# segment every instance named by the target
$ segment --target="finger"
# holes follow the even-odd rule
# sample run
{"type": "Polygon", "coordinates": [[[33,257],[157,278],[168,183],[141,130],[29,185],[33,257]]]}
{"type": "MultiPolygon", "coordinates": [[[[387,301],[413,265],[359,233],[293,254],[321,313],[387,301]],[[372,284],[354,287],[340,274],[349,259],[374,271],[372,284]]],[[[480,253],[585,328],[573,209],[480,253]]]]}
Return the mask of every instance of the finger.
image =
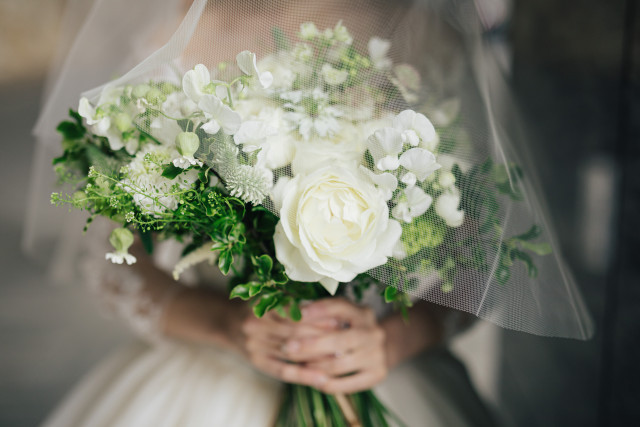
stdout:
{"type": "Polygon", "coordinates": [[[380,345],[384,340],[384,334],[380,328],[370,329],[371,330],[356,329],[352,329],[337,331],[314,337],[302,338],[301,339],[295,338],[287,340],[283,349],[288,359],[296,361],[314,360],[325,356],[332,355],[338,352],[345,354],[352,352],[361,347],[368,347],[372,345],[380,345]]]}
{"type": "Polygon", "coordinates": [[[325,332],[325,329],[317,327],[312,324],[302,324],[291,322],[282,322],[267,318],[261,318],[249,317],[243,324],[242,329],[245,335],[267,335],[282,340],[292,338],[300,338],[316,336],[325,332]]]}
{"type": "Polygon", "coordinates": [[[374,312],[368,308],[358,306],[342,298],[327,298],[309,304],[302,308],[302,322],[311,322],[328,318],[334,318],[338,320],[347,321],[354,326],[372,325],[376,321],[374,312]]]}
{"type": "Polygon", "coordinates": [[[367,369],[348,376],[329,378],[324,384],[315,387],[321,391],[328,394],[345,393],[353,393],[373,388],[375,386],[381,382],[386,378],[387,373],[386,369],[379,368],[381,369],[367,369]]]}
{"type": "Polygon", "coordinates": [[[263,372],[275,378],[285,382],[300,384],[315,387],[320,387],[326,383],[328,379],[326,375],[322,372],[299,365],[286,362],[273,358],[265,356],[257,356],[251,360],[256,367],[263,372]]]}
{"type": "Polygon", "coordinates": [[[379,365],[384,365],[385,361],[384,357],[381,352],[371,347],[364,347],[352,353],[335,355],[326,357],[305,363],[306,367],[326,373],[329,377],[333,377],[356,373],[366,369],[372,369],[379,365]]]}

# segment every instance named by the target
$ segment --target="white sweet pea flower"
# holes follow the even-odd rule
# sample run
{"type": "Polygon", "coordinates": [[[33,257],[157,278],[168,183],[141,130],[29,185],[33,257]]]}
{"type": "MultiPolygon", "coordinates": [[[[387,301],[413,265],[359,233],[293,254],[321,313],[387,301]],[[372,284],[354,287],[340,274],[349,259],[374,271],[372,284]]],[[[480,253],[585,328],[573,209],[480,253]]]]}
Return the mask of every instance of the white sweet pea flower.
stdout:
{"type": "Polygon", "coordinates": [[[321,68],[321,72],[324,80],[327,84],[332,86],[339,85],[343,83],[347,80],[348,76],[348,70],[338,70],[326,62],[321,68]]]}
{"type": "Polygon", "coordinates": [[[116,252],[108,253],[106,254],[105,258],[116,264],[121,264],[126,261],[128,265],[134,264],[137,260],[134,256],[128,253],[129,247],[133,244],[134,238],[130,230],[123,228],[117,228],[111,232],[109,240],[111,244],[114,248],[116,252]]]}
{"type": "Polygon", "coordinates": [[[405,110],[397,115],[393,121],[393,127],[402,133],[403,141],[415,146],[419,145],[428,150],[432,151],[438,146],[439,138],[432,123],[424,115],[411,110],[405,110]]]}
{"type": "Polygon", "coordinates": [[[203,125],[202,128],[207,134],[215,134],[222,128],[225,133],[229,135],[232,135],[236,133],[240,127],[241,123],[241,118],[239,114],[226,105],[215,95],[203,95],[198,104],[199,108],[204,112],[208,122],[203,125]]]}
{"type": "Polygon", "coordinates": [[[174,166],[185,169],[193,165],[203,166],[203,162],[194,158],[194,156],[200,145],[199,137],[193,132],[180,132],[175,139],[176,148],[181,157],[175,158],[172,162],[174,166]]]}
{"type": "MultiPolygon", "coordinates": [[[[88,99],[83,97],[79,103],[78,112],[81,117],[83,117],[96,135],[107,137],[110,148],[114,151],[120,150],[124,147],[129,154],[135,154],[138,148],[138,140],[135,138],[131,138],[125,143],[122,138],[122,131],[118,129],[118,124],[122,127],[124,121],[121,116],[119,120],[112,120],[112,118],[97,109],[94,109],[89,102],[88,99]]],[[[114,118],[117,118],[117,114],[114,118]]]]}
{"type": "Polygon", "coordinates": [[[435,205],[435,211],[441,218],[445,220],[446,224],[451,227],[459,227],[464,222],[464,210],[459,210],[460,198],[459,192],[455,191],[453,192],[443,193],[438,198],[435,205]]]}
{"type": "Polygon", "coordinates": [[[207,67],[202,64],[198,64],[191,70],[187,71],[183,77],[182,82],[183,91],[193,102],[198,103],[203,96],[208,93],[205,88],[211,83],[211,76],[207,67]]]}
{"type": "Polygon", "coordinates": [[[400,155],[399,164],[409,171],[403,176],[402,181],[409,186],[415,185],[416,181],[422,182],[432,173],[441,167],[436,161],[435,155],[431,152],[425,149],[419,148],[412,148],[400,155]]]}
{"type": "Polygon", "coordinates": [[[320,33],[319,31],[313,22],[305,22],[300,25],[300,35],[301,39],[306,40],[311,40],[318,36],[320,33]]]}
{"type": "Polygon", "coordinates": [[[387,127],[375,131],[368,139],[368,147],[371,154],[373,156],[376,168],[382,171],[395,170],[400,166],[398,156],[402,150],[403,143],[401,133],[393,128],[387,127]]]}
{"type": "Polygon", "coordinates": [[[380,191],[357,169],[347,169],[329,165],[308,175],[299,175],[288,181],[279,191],[283,195],[279,222],[276,227],[274,238],[277,259],[284,265],[286,273],[293,280],[304,282],[319,282],[333,295],[340,282],[349,282],[359,274],[386,263],[402,234],[402,229],[398,222],[389,218],[387,203],[381,196],[380,191]]]}
{"type": "Polygon", "coordinates": [[[258,62],[259,69],[270,73],[273,77],[273,82],[268,88],[272,90],[291,90],[299,72],[300,73],[304,73],[304,69],[308,67],[295,62],[290,52],[279,51],[275,54],[266,56],[258,62]]]}
{"type": "Polygon", "coordinates": [[[391,67],[392,63],[391,59],[387,55],[391,45],[391,41],[376,37],[372,37],[368,43],[368,47],[369,55],[373,64],[375,68],[383,70],[391,67]]]}
{"type": "Polygon", "coordinates": [[[353,39],[347,28],[343,24],[341,19],[336,25],[333,30],[333,34],[336,40],[347,45],[352,45],[353,39]]]}
{"type": "Polygon", "coordinates": [[[182,131],[182,129],[175,120],[170,119],[161,115],[152,120],[150,127],[150,132],[152,136],[162,143],[168,145],[174,143],[177,137],[182,131]]]}
{"type": "Polygon", "coordinates": [[[417,186],[413,186],[404,190],[404,194],[396,205],[392,210],[392,216],[397,219],[409,223],[415,218],[425,213],[432,204],[433,198],[417,186]]]}
{"type": "Polygon", "coordinates": [[[259,71],[257,65],[257,59],[255,53],[246,50],[239,53],[236,58],[237,64],[240,69],[244,74],[257,77],[258,80],[263,88],[266,89],[272,84],[273,80],[273,76],[269,71],[261,72],[259,71]]]}
{"type": "Polygon", "coordinates": [[[364,173],[367,174],[372,181],[382,193],[381,193],[384,200],[387,201],[391,199],[393,195],[393,192],[397,189],[398,185],[398,181],[396,177],[392,174],[388,173],[377,174],[367,168],[363,166],[360,166],[360,170],[364,173]]]}
{"type": "Polygon", "coordinates": [[[166,101],[161,105],[162,112],[171,117],[176,118],[185,118],[198,110],[198,105],[183,92],[177,91],[167,95],[166,101]]]}

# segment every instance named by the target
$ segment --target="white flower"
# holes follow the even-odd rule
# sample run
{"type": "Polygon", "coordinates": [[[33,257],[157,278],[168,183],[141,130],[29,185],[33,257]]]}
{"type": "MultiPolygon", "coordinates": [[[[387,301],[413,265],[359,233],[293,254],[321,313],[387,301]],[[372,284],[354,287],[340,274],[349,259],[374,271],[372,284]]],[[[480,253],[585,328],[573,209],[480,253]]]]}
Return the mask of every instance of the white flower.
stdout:
{"type": "Polygon", "coordinates": [[[395,170],[400,166],[398,156],[402,150],[403,146],[402,134],[397,129],[387,127],[375,131],[368,139],[368,148],[374,160],[376,168],[382,171],[395,170]]]}
{"type": "Polygon", "coordinates": [[[368,43],[368,47],[369,55],[373,64],[375,68],[382,69],[382,70],[390,68],[392,64],[391,59],[387,55],[391,45],[390,41],[376,37],[372,37],[368,43]]]}
{"type": "Polygon", "coordinates": [[[313,57],[313,49],[309,44],[305,43],[298,43],[295,48],[294,53],[295,58],[299,61],[306,62],[310,61],[313,57]]]}
{"type": "Polygon", "coordinates": [[[422,114],[416,112],[412,110],[405,110],[397,115],[393,121],[393,127],[402,133],[403,141],[415,146],[419,145],[427,150],[434,151],[437,146],[439,139],[434,127],[427,117],[422,114]]]}
{"type": "Polygon", "coordinates": [[[335,40],[348,45],[352,44],[353,40],[352,35],[348,32],[347,28],[343,25],[341,19],[334,28],[333,33],[335,40]]]}
{"type": "Polygon", "coordinates": [[[193,158],[200,145],[199,139],[196,133],[192,132],[180,132],[175,139],[176,148],[181,157],[177,158],[172,161],[173,165],[180,168],[185,169],[193,165],[203,166],[203,162],[193,158]]]}
{"type": "Polygon", "coordinates": [[[285,114],[281,108],[266,104],[259,104],[264,105],[258,112],[246,115],[238,131],[234,136],[235,143],[243,146],[243,151],[248,152],[260,149],[258,156],[258,166],[265,167],[269,169],[276,169],[290,164],[293,158],[296,141],[295,136],[284,118],[285,114]]]}
{"type": "Polygon", "coordinates": [[[300,37],[304,40],[311,40],[316,37],[320,34],[317,28],[313,22],[306,22],[301,24],[300,29],[300,37]]]}
{"type": "Polygon", "coordinates": [[[150,127],[150,131],[151,135],[165,145],[169,145],[174,143],[176,138],[182,129],[175,120],[170,119],[161,115],[152,120],[150,127]]]}
{"type": "Polygon", "coordinates": [[[393,192],[397,189],[398,185],[398,181],[396,177],[392,174],[388,173],[377,174],[367,168],[363,166],[360,166],[360,170],[368,175],[372,181],[382,192],[381,194],[385,201],[389,200],[393,197],[393,192]]]}
{"type": "Polygon", "coordinates": [[[173,193],[190,188],[192,184],[198,180],[198,171],[194,169],[183,172],[171,180],[162,176],[164,165],[181,156],[174,146],[167,146],[148,144],[136,154],[135,158],[126,166],[126,177],[121,184],[123,189],[132,195],[134,201],[144,213],[159,217],[163,212],[176,210],[178,206],[179,198],[173,193]]]}
{"type": "Polygon", "coordinates": [[[199,108],[204,112],[208,122],[203,125],[202,128],[207,134],[215,134],[222,128],[225,133],[229,135],[232,135],[237,132],[241,124],[241,118],[239,114],[226,105],[215,95],[203,95],[198,104],[199,108]]]}
{"type": "Polygon", "coordinates": [[[331,294],[335,293],[339,282],[349,282],[359,274],[386,263],[400,237],[402,231],[399,222],[389,219],[388,206],[380,192],[361,171],[328,166],[307,175],[299,175],[287,182],[282,190],[283,195],[280,219],[274,237],[277,258],[284,265],[287,275],[293,280],[305,282],[320,282],[331,294]]]}
{"type": "Polygon", "coordinates": [[[403,176],[402,181],[409,186],[415,185],[416,181],[422,182],[433,172],[441,167],[436,161],[435,155],[431,152],[425,149],[419,148],[412,148],[400,155],[399,164],[409,171],[403,176]]]}
{"type": "Polygon", "coordinates": [[[123,141],[122,136],[123,132],[117,128],[118,120],[112,120],[107,114],[92,107],[87,98],[84,97],[80,99],[78,110],[79,115],[83,117],[96,135],[107,137],[111,150],[116,151],[124,147],[129,154],[134,154],[138,148],[138,140],[135,138],[129,138],[127,142],[123,141]]]}
{"type": "Polygon", "coordinates": [[[298,72],[302,72],[302,66],[294,61],[289,52],[284,52],[280,51],[273,55],[266,56],[258,62],[259,69],[269,72],[273,77],[273,83],[268,87],[272,90],[291,90],[296,79],[298,72]]]}
{"type": "Polygon", "coordinates": [[[197,104],[187,96],[184,92],[177,91],[167,95],[166,101],[162,105],[162,111],[167,115],[171,117],[181,119],[179,118],[187,117],[198,110],[197,104]]]}
{"type": "Polygon", "coordinates": [[[347,70],[340,70],[336,69],[326,62],[322,67],[321,70],[324,80],[328,85],[339,85],[343,83],[347,80],[348,76],[347,70]]]}
{"type": "Polygon", "coordinates": [[[136,258],[128,252],[129,247],[133,244],[134,238],[130,230],[123,228],[117,228],[111,232],[109,240],[111,244],[114,248],[115,252],[105,254],[105,258],[117,264],[121,264],[126,261],[128,265],[134,264],[136,262],[136,258]]]}
{"type": "Polygon", "coordinates": [[[432,204],[433,198],[427,194],[420,188],[415,186],[404,189],[404,197],[396,205],[392,210],[392,216],[397,219],[406,222],[411,222],[412,219],[425,213],[432,204]]]}
{"type": "Polygon", "coordinates": [[[268,88],[273,82],[273,76],[269,71],[261,72],[259,71],[257,65],[257,61],[255,53],[246,50],[241,52],[237,55],[236,59],[238,66],[243,73],[250,76],[255,76],[258,80],[264,89],[268,88]]]}
{"type": "Polygon", "coordinates": [[[459,227],[464,221],[464,210],[459,210],[460,196],[458,192],[454,191],[455,192],[444,193],[439,196],[435,205],[435,211],[441,218],[445,220],[446,224],[451,227],[459,227]]]}
{"type": "Polygon", "coordinates": [[[295,149],[295,154],[291,166],[294,175],[298,174],[309,173],[319,168],[319,166],[325,163],[330,163],[344,167],[351,168],[356,168],[361,164],[366,147],[365,143],[366,141],[359,127],[343,121],[340,125],[339,130],[332,135],[322,138],[311,138],[307,141],[301,141],[296,144],[295,149]]]}
{"type": "Polygon", "coordinates": [[[183,77],[182,83],[183,91],[193,102],[198,103],[203,96],[208,93],[206,88],[211,82],[211,78],[210,73],[206,66],[202,64],[198,64],[191,70],[187,71],[183,77]]]}

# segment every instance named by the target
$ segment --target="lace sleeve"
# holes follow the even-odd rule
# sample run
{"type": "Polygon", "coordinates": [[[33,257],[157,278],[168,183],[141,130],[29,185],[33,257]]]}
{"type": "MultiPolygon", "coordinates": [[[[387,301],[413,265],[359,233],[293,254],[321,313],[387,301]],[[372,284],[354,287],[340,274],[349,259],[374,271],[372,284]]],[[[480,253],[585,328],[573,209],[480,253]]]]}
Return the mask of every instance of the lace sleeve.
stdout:
{"type": "Polygon", "coordinates": [[[168,305],[185,286],[175,282],[162,271],[162,264],[167,265],[167,250],[157,250],[161,254],[153,260],[140,256],[137,264],[130,266],[113,264],[105,259],[105,253],[109,251],[108,238],[110,227],[105,224],[92,224],[92,237],[86,240],[86,247],[81,260],[81,275],[89,290],[98,297],[108,313],[125,321],[133,332],[145,340],[154,343],[163,342],[163,313],[168,305]]]}

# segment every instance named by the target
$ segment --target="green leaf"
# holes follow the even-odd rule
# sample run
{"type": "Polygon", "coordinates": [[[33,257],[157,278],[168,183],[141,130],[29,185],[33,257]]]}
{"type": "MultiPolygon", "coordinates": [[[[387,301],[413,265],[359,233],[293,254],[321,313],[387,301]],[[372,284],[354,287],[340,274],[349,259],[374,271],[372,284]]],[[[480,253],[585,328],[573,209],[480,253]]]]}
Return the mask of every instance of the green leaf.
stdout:
{"type": "Polygon", "coordinates": [[[536,243],[524,241],[520,242],[522,248],[530,251],[540,256],[548,255],[552,253],[552,248],[550,244],[545,242],[536,243]]]}
{"type": "Polygon", "coordinates": [[[260,278],[264,280],[268,280],[273,266],[273,261],[269,255],[264,254],[259,257],[252,258],[252,262],[256,268],[256,272],[260,278]]]}
{"type": "Polygon", "coordinates": [[[253,307],[253,311],[256,317],[260,318],[270,309],[278,302],[276,298],[273,294],[268,294],[262,296],[259,300],[253,307]]]}
{"type": "Polygon", "coordinates": [[[249,292],[249,286],[248,286],[244,284],[240,284],[242,285],[237,285],[231,290],[230,295],[230,299],[237,298],[239,298],[246,301],[246,300],[250,299],[249,292]]]}
{"type": "Polygon", "coordinates": [[[302,314],[299,305],[297,301],[294,300],[290,302],[289,309],[289,317],[294,321],[300,321],[302,317],[302,314]]]}
{"type": "Polygon", "coordinates": [[[219,257],[218,262],[218,266],[220,270],[224,275],[228,274],[233,263],[233,256],[231,252],[227,249],[221,251],[219,257]]]}
{"type": "Polygon", "coordinates": [[[249,297],[253,297],[259,294],[264,286],[265,286],[264,283],[254,281],[248,283],[249,287],[249,297]]]}
{"type": "Polygon", "coordinates": [[[75,139],[79,139],[83,137],[85,133],[84,127],[80,126],[76,123],[68,121],[63,121],[57,126],[56,130],[61,133],[64,139],[74,140],[75,139]]]}
{"type": "Polygon", "coordinates": [[[516,239],[521,240],[532,240],[540,236],[542,232],[542,227],[534,223],[528,231],[519,235],[515,236],[516,239]]]}
{"type": "Polygon", "coordinates": [[[536,278],[538,274],[538,270],[529,254],[516,249],[512,251],[514,257],[522,261],[526,266],[528,271],[528,275],[532,278],[536,278]]]}
{"type": "Polygon", "coordinates": [[[140,229],[138,229],[138,233],[140,237],[140,239],[144,249],[145,249],[146,253],[150,255],[153,254],[153,244],[152,233],[148,231],[143,231],[140,229]]]}
{"type": "Polygon", "coordinates": [[[175,178],[181,173],[185,170],[184,169],[177,167],[171,163],[167,165],[166,165],[163,170],[162,175],[164,177],[171,180],[175,178]]]}
{"type": "Polygon", "coordinates": [[[387,286],[384,290],[384,299],[386,303],[393,302],[396,298],[397,292],[397,288],[391,286],[387,286]]]}

